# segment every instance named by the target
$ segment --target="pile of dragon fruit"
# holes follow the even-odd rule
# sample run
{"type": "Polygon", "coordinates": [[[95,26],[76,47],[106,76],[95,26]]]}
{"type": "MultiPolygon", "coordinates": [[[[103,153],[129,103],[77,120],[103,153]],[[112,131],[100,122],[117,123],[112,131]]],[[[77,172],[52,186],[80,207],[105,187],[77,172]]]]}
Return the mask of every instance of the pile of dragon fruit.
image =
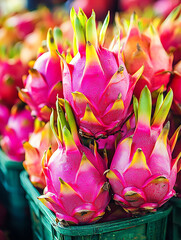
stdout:
{"type": "Polygon", "coordinates": [[[97,22],[95,12],[88,18],[82,9],[75,11],[74,7],[70,11],[70,18],[64,14],[64,20],[56,13],[52,14],[46,9],[36,12],[22,14],[9,17],[3,20],[2,36],[10,36],[4,46],[0,37],[1,58],[0,63],[0,118],[1,148],[12,161],[22,161],[32,183],[35,187],[43,189],[43,193],[38,199],[56,214],[57,220],[64,224],[88,224],[103,220],[108,210],[110,214],[118,206],[117,216],[123,215],[123,209],[129,216],[154,212],[171,198],[181,193],[181,176],[179,172],[181,168],[181,139],[180,134],[181,120],[181,5],[179,5],[167,16],[154,16],[148,20],[145,16],[133,12],[131,16],[127,14],[117,13],[113,24],[109,24],[110,18],[109,11],[103,22],[97,22]],[[6,26],[13,23],[15,28],[6,26]]]}

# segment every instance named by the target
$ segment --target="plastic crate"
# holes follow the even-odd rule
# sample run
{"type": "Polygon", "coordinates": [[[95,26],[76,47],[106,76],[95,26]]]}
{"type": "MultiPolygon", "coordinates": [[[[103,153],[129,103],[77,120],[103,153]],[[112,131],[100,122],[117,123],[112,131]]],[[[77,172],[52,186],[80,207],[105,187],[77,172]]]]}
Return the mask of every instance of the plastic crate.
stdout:
{"type": "Polygon", "coordinates": [[[98,223],[90,225],[78,226],[72,226],[64,227],[55,221],[55,216],[52,211],[45,207],[37,198],[40,194],[36,188],[34,188],[29,179],[27,172],[23,171],[20,176],[21,183],[25,190],[27,198],[29,202],[30,209],[32,221],[33,233],[34,240],[48,240],[52,239],[61,240],[134,240],[165,240],[166,234],[167,218],[173,207],[169,206],[165,207],[154,213],[149,214],[145,216],[134,218],[124,219],[103,223],[98,223]]]}
{"type": "Polygon", "coordinates": [[[12,239],[18,240],[25,239],[31,239],[31,230],[30,225],[31,221],[30,220],[29,207],[28,202],[25,196],[25,192],[21,185],[20,180],[20,172],[24,169],[22,163],[23,162],[17,162],[12,160],[8,158],[6,154],[0,149],[0,201],[6,208],[8,212],[8,221],[9,229],[12,235],[12,239]]]}
{"type": "Polygon", "coordinates": [[[170,202],[171,202],[173,209],[173,210],[169,216],[168,229],[168,239],[171,240],[181,240],[181,199],[179,198],[173,197],[170,202]]]}

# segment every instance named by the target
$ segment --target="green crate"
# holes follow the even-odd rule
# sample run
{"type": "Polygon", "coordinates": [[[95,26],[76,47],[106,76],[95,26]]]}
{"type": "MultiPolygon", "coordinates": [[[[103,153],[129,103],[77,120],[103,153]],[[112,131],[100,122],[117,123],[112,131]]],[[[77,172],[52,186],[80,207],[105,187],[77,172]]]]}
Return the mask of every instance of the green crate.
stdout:
{"type": "Polygon", "coordinates": [[[7,157],[7,156],[0,148],[0,180],[4,187],[6,189],[9,191],[14,191],[23,192],[23,189],[21,188],[19,175],[22,170],[24,169],[22,163],[23,162],[18,162],[14,161],[7,157]]]}
{"type": "Polygon", "coordinates": [[[36,188],[32,185],[29,179],[27,172],[23,171],[20,176],[21,183],[26,192],[26,195],[29,202],[30,209],[32,221],[33,233],[34,240],[88,240],[147,240],[165,240],[166,234],[167,218],[172,209],[171,206],[164,207],[155,213],[152,213],[145,216],[119,220],[103,223],[98,223],[90,225],[78,226],[74,226],[64,227],[55,221],[55,216],[52,211],[45,207],[37,198],[40,194],[36,188]]]}
{"type": "Polygon", "coordinates": [[[169,240],[181,240],[181,199],[179,198],[173,197],[170,201],[172,205],[173,210],[169,216],[168,227],[168,236],[169,240]]]}
{"type": "Polygon", "coordinates": [[[23,162],[17,162],[12,160],[8,158],[6,154],[0,149],[0,201],[6,208],[8,212],[8,225],[13,237],[11,238],[17,240],[30,239],[31,234],[30,219],[29,207],[28,202],[25,196],[25,192],[21,185],[20,180],[20,172],[24,169],[22,163],[23,162]]]}

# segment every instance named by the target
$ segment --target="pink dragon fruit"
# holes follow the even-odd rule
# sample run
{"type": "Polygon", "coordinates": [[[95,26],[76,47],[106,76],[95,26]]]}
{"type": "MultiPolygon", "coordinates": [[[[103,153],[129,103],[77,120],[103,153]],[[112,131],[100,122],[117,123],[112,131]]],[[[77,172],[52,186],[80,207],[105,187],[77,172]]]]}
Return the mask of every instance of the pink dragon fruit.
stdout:
{"type": "MultiPolygon", "coordinates": [[[[179,195],[177,195],[180,199],[181,195],[181,160],[179,160],[178,165],[178,172],[176,181],[175,186],[176,193],[179,195]]],[[[181,138],[180,136],[176,144],[173,154],[173,156],[177,156],[179,153],[181,158],[181,151],[180,153],[181,145],[181,138]]]]}
{"type": "Polygon", "coordinates": [[[0,86],[1,84],[0,93],[0,101],[4,103],[2,104],[9,105],[7,106],[12,107],[13,104],[15,104],[18,98],[18,92],[16,88],[18,87],[22,87],[23,86],[22,77],[25,74],[27,74],[27,66],[22,63],[19,59],[0,59],[0,86]]]}
{"type": "Polygon", "coordinates": [[[153,0],[147,0],[143,1],[137,0],[119,0],[119,5],[121,10],[127,11],[131,10],[135,10],[135,8],[138,8],[143,10],[143,9],[147,7],[153,3],[153,0]]]}
{"type": "Polygon", "coordinates": [[[159,32],[161,43],[162,41],[163,46],[168,53],[173,52],[174,56],[174,64],[178,62],[181,58],[181,34],[180,30],[181,26],[181,5],[178,6],[178,7],[173,10],[160,26],[159,28],[159,32]]]}
{"type": "Polygon", "coordinates": [[[98,0],[100,1],[92,0],[75,0],[74,2],[73,0],[72,6],[76,9],[74,10],[78,11],[80,7],[85,13],[87,16],[91,16],[92,10],[93,8],[96,13],[98,20],[102,20],[105,16],[107,12],[107,11],[112,9],[114,5],[114,1],[104,0],[98,0]]]}
{"type": "Polygon", "coordinates": [[[10,115],[10,111],[9,108],[4,105],[0,103],[0,135],[2,135],[4,133],[5,127],[8,121],[10,115]]]}
{"type": "Polygon", "coordinates": [[[177,63],[174,68],[174,74],[170,84],[169,85],[169,89],[170,87],[173,91],[174,95],[173,99],[172,110],[173,110],[175,114],[180,115],[181,115],[181,93],[180,95],[181,91],[181,61],[177,63]]]}
{"type": "Polygon", "coordinates": [[[103,24],[98,38],[96,30],[95,15],[94,11],[91,16],[87,21],[87,17],[80,8],[78,15],[72,7],[71,14],[71,18],[75,34],[74,37],[74,53],[77,53],[69,64],[64,61],[63,82],[63,87],[64,97],[71,105],[74,111],[79,128],[82,135],[89,136],[94,136],[95,138],[99,138],[104,135],[105,136],[114,132],[117,127],[119,127],[127,115],[128,108],[130,104],[135,83],[142,73],[143,68],[140,68],[132,77],[128,73],[121,58],[121,54],[116,54],[103,47],[104,39],[109,20],[109,12],[103,24]]]}
{"type": "Polygon", "coordinates": [[[27,142],[23,143],[23,146],[25,150],[25,160],[23,163],[24,168],[25,168],[29,175],[30,179],[34,186],[41,188],[43,188],[46,186],[45,182],[45,178],[44,174],[42,170],[42,158],[45,151],[51,146],[52,152],[54,152],[57,148],[57,143],[55,138],[51,130],[49,122],[45,124],[44,122],[39,122],[36,118],[35,123],[35,127],[34,131],[27,142]]]}
{"type": "Polygon", "coordinates": [[[170,76],[170,72],[172,69],[172,64],[173,58],[167,54],[161,43],[159,36],[155,28],[151,25],[146,32],[142,32],[139,28],[138,20],[135,12],[131,18],[129,29],[127,35],[121,41],[123,45],[123,53],[126,67],[129,73],[132,74],[136,71],[144,64],[144,69],[143,73],[141,77],[137,83],[134,90],[134,94],[138,97],[146,84],[152,93],[156,91],[165,90],[169,81],[170,76]]]}
{"type": "Polygon", "coordinates": [[[20,104],[18,105],[14,105],[11,110],[11,114],[8,121],[7,125],[1,140],[1,145],[2,149],[12,160],[19,161],[23,161],[24,159],[24,153],[23,142],[28,140],[29,136],[33,131],[34,125],[34,121],[31,115],[30,111],[25,108],[24,109],[24,104],[20,104]]]}
{"type": "Polygon", "coordinates": [[[23,40],[25,37],[27,35],[33,31],[35,27],[35,23],[37,22],[39,15],[38,17],[38,12],[24,12],[26,13],[21,13],[15,14],[15,15],[8,18],[5,23],[5,26],[9,28],[15,28],[17,32],[17,35],[20,40],[23,40]]]}
{"type": "Polygon", "coordinates": [[[167,17],[173,9],[179,5],[180,1],[180,0],[158,0],[153,4],[153,8],[156,14],[158,14],[164,17],[167,17]]]}
{"type": "Polygon", "coordinates": [[[163,101],[163,94],[159,94],[156,105],[154,114],[152,120],[151,119],[152,104],[151,101],[151,93],[146,86],[141,93],[139,101],[135,98],[134,99],[135,118],[137,122],[135,132],[131,131],[124,139],[119,142],[109,170],[108,170],[106,175],[110,183],[114,193],[113,199],[127,211],[135,213],[142,211],[155,211],[155,209],[159,207],[175,194],[173,188],[175,183],[177,172],[177,163],[179,159],[179,156],[173,160],[171,154],[174,148],[178,136],[179,128],[175,133],[172,138],[168,141],[169,124],[167,124],[162,128],[164,122],[169,111],[173,97],[173,93],[171,89],[163,101]]]}
{"type": "Polygon", "coordinates": [[[47,39],[49,51],[42,54],[36,61],[32,69],[29,70],[29,75],[24,82],[25,88],[19,91],[19,97],[25,102],[29,105],[32,111],[32,115],[34,115],[48,122],[50,115],[51,111],[50,107],[55,107],[56,98],[57,94],[61,97],[63,97],[62,82],[62,72],[60,63],[60,59],[56,52],[57,48],[54,39],[52,29],[49,29],[47,36],[47,39]]]}
{"type": "Polygon", "coordinates": [[[54,125],[54,113],[53,111],[50,120],[53,131],[57,139],[59,147],[52,155],[50,148],[44,156],[43,165],[43,170],[45,174],[47,187],[45,189],[45,195],[40,196],[39,199],[47,206],[56,213],[56,216],[59,221],[63,223],[74,224],[79,224],[92,223],[99,220],[104,215],[105,209],[108,204],[110,199],[109,194],[109,185],[103,173],[106,169],[106,161],[103,160],[98,153],[95,144],[94,152],[81,144],[78,136],[76,123],[70,106],[66,100],[65,103],[65,107],[68,120],[67,123],[63,112],[57,100],[57,112],[58,116],[57,123],[57,131],[54,125]]]}

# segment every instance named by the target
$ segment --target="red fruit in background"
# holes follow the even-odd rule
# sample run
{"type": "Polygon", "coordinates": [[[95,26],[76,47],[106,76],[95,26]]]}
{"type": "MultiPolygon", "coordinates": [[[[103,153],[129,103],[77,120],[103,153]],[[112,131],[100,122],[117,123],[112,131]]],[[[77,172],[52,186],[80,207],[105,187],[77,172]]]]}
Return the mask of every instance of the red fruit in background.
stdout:
{"type": "Polygon", "coordinates": [[[138,0],[120,0],[119,3],[119,5],[120,9],[125,11],[130,10],[135,10],[133,9],[137,8],[143,9],[153,3],[153,0],[146,0],[142,1],[138,0]]]}
{"type": "Polygon", "coordinates": [[[23,144],[21,144],[29,139],[29,135],[33,132],[34,125],[34,121],[31,115],[30,111],[24,108],[22,109],[18,106],[16,105],[15,104],[11,110],[11,114],[7,123],[6,128],[2,137],[1,144],[2,150],[12,159],[16,161],[23,161],[24,159],[24,151],[23,144]]]}
{"type": "Polygon", "coordinates": [[[175,114],[181,115],[181,61],[179,62],[178,62],[174,69],[174,74],[171,82],[169,86],[173,91],[174,95],[173,99],[172,110],[173,110],[175,114]]]}
{"type": "Polygon", "coordinates": [[[1,84],[0,93],[0,99],[4,104],[9,106],[11,107],[17,100],[18,96],[17,87],[20,87],[20,89],[23,85],[22,80],[22,76],[25,74],[27,74],[27,66],[23,65],[23,64],[20,60],[10,59],[8,60],[0,60],[0,86],[1,84]]]}
{"type": "Polygon", "coordinates": [[[170,71],[172,71],[172,65],[173,57],[168,55],[162,45],[158,34],[156,30],[152,25],[145,31],[140,30],[139,23],[136,15],[134,13],[131,18],[130,24],[127,36],[120,41],[123,43],[123,52],[125,63],[128,73],[132,74],[138,70],[142,66],[144,66],[144,70],[142,75],[136,84],[134,91],[135,96],[139,97],[140,93],[146,84],[151,92],[151,93],[156,92],[161,90],[165,91],[170,78],[170,71]]]}
{"type": "Polygon", "coordinates": [[[22,100],[28,104],[32,111],[32,115],[36,116],[42,120],[49,121],[51,111],[50,107],[55,107],[56,96],[63,97],[62,82],[62,72],[60,58],[56,52],[57,48],[55,43],[53,34],[52,29],[49,29],[47,36],[47,39],[49,51],[44,53],[40,56],[38,58],[35,62],[33,69],[30,69],[29,72],[30,73],[27,78],[24,82],[24,88],[19,91],[19,96],[22,100]]]}
{"type": "Polygon", "coordinates": [[[5,127],[8,121],[10,114],[10,110],[4,105],[0,103],[0,135],[4,133],[5,127]]]}
{"type": "Polygon", "coordinates": [[[153,6],[155,12],[160,15],[164,17],[166,17],[180,2],[180,0],[159,0],[155,2],[153,6]]]}
{"type": "Polygon", "coordinates": [[[106,0],[75,0],[74,2],[73,0],[72,7],[76,8],[75,9],[77,13],[80,7],[88,17],[90,17],[92,13],[92,9],[93,10],[96,12],[96,16],[98,20],[99,20],[103,19],[106,15],[109,9],[110,10],[114,5],[114,1],[106,0]]]}
{"type": "Polygon", "coordinates": [[[161,43],[162,41],[163,46],[168,53],[169,53],[173,52],[174,56],[174,64],[178,62],[181,58],[181,15],[181,5],[180,5],[172,11],[169,15],[160,26],[159,28],[159,32],[161,43]]]}
{"type": "MultiPolygon", "coordinates": [[[[181,197],[181,170],[180,170],[177,175],[177,177],[175,185],[175,189],[178,194],[178,197],[181,197]]],[[[180,137],[177,142],[173,153],[173,156],[176,156],[180,153],[181,156],[181,137],[180,137]]],[[[178,169],[181,169],[181,158],[178,163],[178,169]]]]}
{"type": "Polygon", "coordinates": [[[38,19],[38,16],[36,12],[27,12],[25,13],[20,13],[10,17],[6,20],[5,25],[7,27],[11,28],[15,28],[17,31],[17,35],[19,38],[20,39],[24,39],[26,35],[27,35],[33,31],[35,27],[35,24],[38,19]]]}

